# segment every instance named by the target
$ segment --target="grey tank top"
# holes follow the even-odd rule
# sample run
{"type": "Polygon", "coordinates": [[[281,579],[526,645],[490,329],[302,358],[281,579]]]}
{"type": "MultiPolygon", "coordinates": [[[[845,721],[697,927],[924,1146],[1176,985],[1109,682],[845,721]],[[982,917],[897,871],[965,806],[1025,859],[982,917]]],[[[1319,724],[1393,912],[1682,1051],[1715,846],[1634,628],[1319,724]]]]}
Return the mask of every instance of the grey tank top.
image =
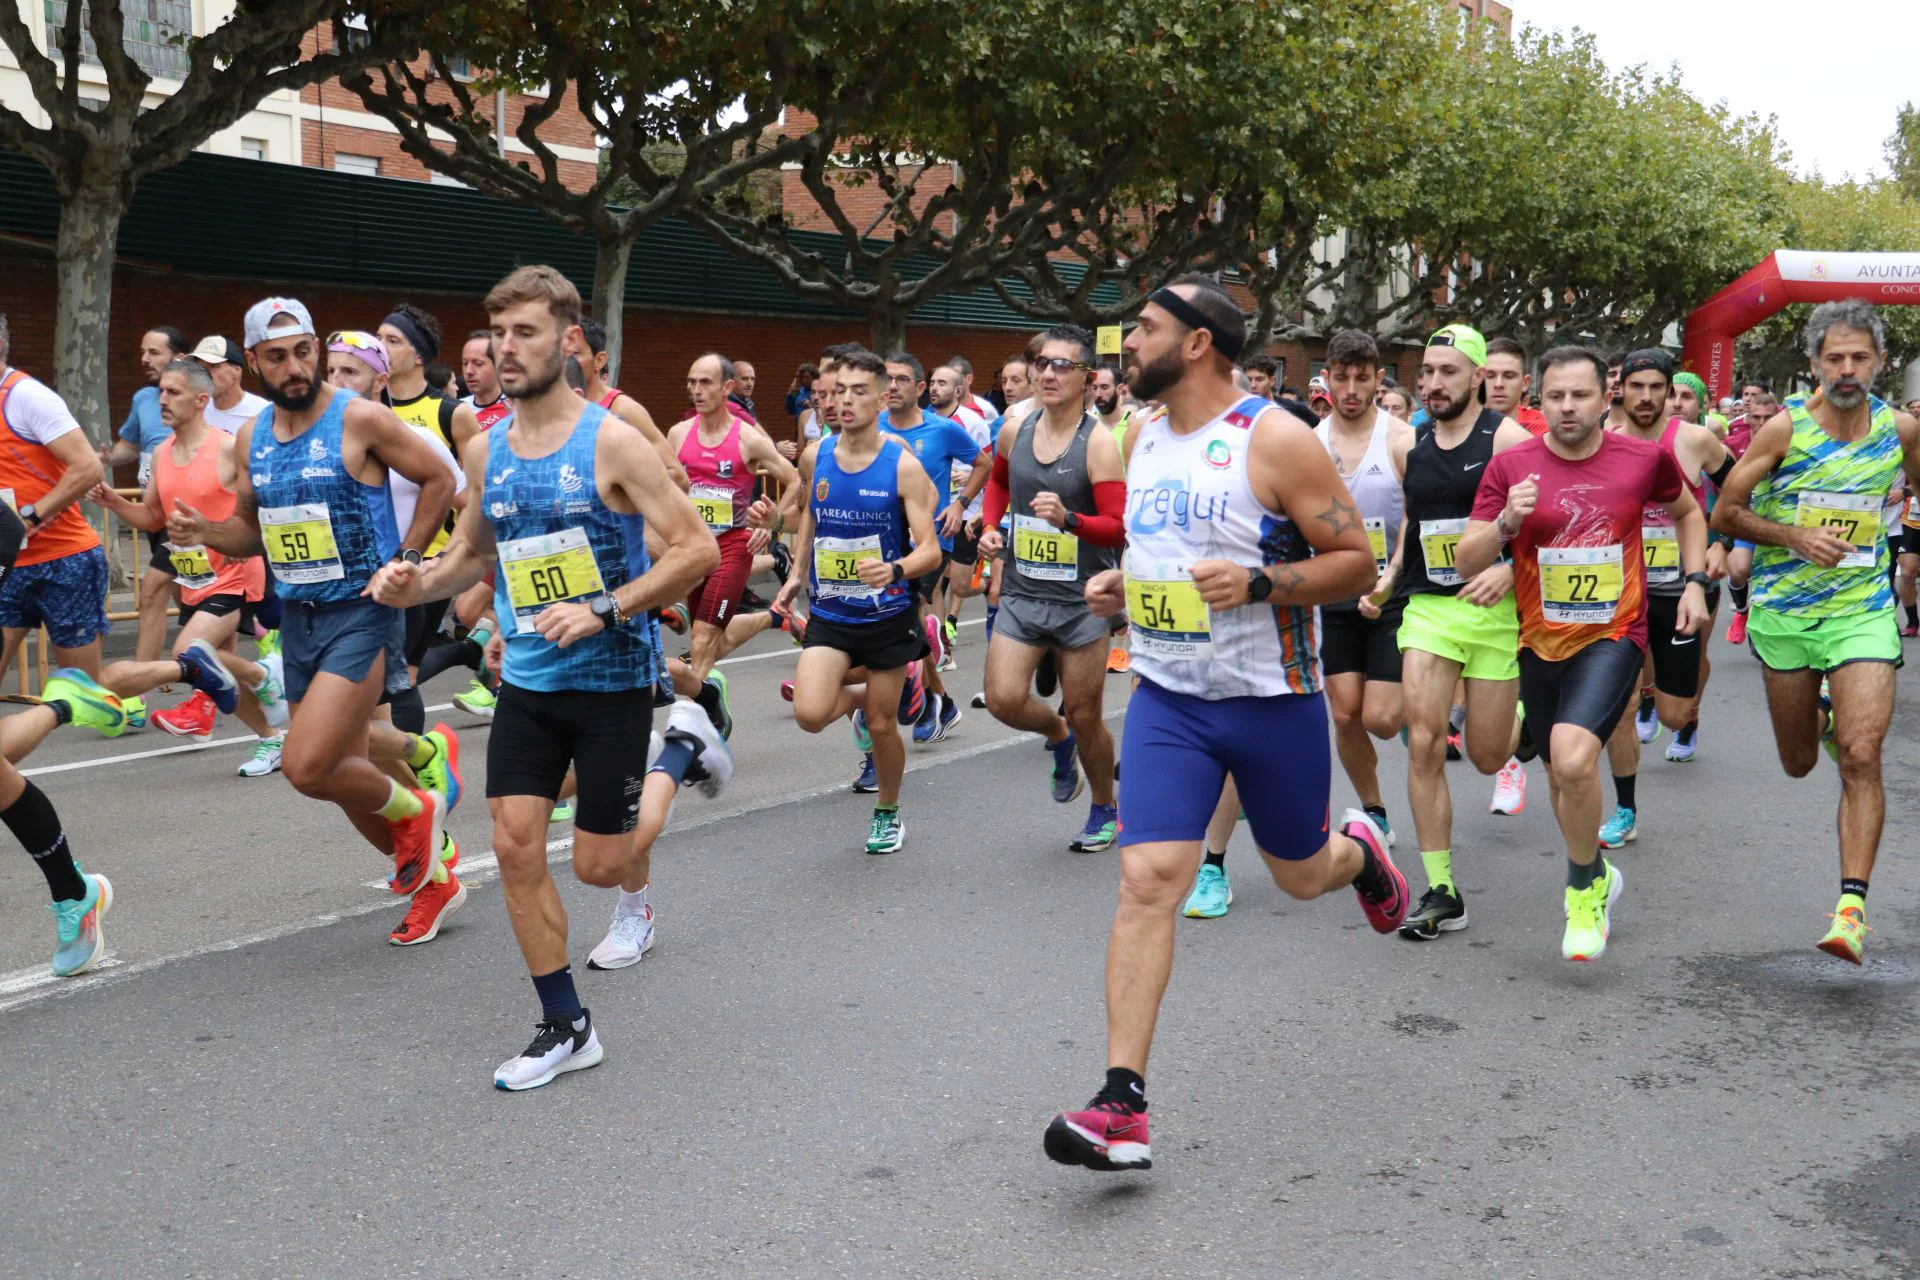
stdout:
{"type": "Polygon", "coordinates": [[[1084,414],[1064,453],[1052,463],[1041,463],[1034,453],[1034,441],[1045,412],[1038,408],[1019,426],[1008,461],[1013,525],[1009,547],[1012,566],[1001,591],[1027,598],[1069,603],[1083,603],[1085,583],[1091,576],[1117,565],[1116,549],[1097,547],[1033,515],[1032,498],[1039,492],[1053,492],[1067,511],[1087,516],[1097,514],[1086,456],[1091,433],[1104,429],[1092,414],[1084,414]]]}

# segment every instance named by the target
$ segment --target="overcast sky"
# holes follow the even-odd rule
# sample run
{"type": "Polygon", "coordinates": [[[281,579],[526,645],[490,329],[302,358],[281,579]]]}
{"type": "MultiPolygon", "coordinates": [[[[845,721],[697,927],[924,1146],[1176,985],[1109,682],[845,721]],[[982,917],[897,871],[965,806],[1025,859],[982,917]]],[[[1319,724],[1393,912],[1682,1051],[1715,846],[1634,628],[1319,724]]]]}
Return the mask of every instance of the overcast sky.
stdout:
{"type": "Polygon", "coordinates": [[[1689,91],[1706,102],[1725,101],[1736,113],[1777,116],[1779,132],[1801,174],[1818,169],[1828,178],[1886,173],[1882,147],[1900,104],[1920,99],[1920,0],[1859,0],[1843,6],[1792,0],[1508,0],[1517,24],[1567,32],[1577,26],[1592,34],[1606,63],[1619,69],[1641,63],[1661,71],[1677,65],[1689,91]]]}

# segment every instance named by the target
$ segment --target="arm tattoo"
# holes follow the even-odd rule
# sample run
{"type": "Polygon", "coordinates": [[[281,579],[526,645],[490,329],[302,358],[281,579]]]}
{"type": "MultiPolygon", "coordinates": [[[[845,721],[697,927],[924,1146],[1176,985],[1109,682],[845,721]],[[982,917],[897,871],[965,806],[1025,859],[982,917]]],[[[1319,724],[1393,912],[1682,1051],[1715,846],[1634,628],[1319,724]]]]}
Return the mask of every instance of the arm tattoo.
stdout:
{"type": "Polygon", "coordinates": [[[1274,587],[1272,593],[1274,597],[1291,597],[1306,584],[1306,576],[1297,568],[1290,564],[1276,566],[1278,573],[1273,576],[1274,587]]]}
{"type": "Polygon", "coordinates": [[[1353,503],[1335,498],[1324,512],[1315,517],[1328,525],[1336,537],[1352,529],[1359,529],[1364,526],[1353,503]]]}

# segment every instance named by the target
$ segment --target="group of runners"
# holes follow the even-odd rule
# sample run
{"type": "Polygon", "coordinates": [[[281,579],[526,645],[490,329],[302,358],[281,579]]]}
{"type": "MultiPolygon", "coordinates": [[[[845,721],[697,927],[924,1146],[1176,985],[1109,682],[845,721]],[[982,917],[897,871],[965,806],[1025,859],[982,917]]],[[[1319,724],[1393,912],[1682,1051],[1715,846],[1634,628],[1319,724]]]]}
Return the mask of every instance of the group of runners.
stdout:
{"type": "Polygon", "coordinates": [[[1208,276],[1186,276],[1150,296],[1113,371],[1077,326],[1050,327],[1001,372],[1005,411],[973,396],[971,367],[835,346],[814,366],[806,434],[783,449],[751,418],[733,361],[705,354],[688,371],[689,416],[667,431],[605,380],[604,341],[559,271],[530,265],[501,281],[461,355],[470,401],[428,393],[421,371],[441,342],[430,315],[400,307],[373,331],[320,334],[300,301],[269,297],[247,312],[242,344],[149,335],[159,431],[122,437],[143,456],[139,498],[109,488],[104,467],[54,393],[0,360],[0,619],[9,661],[29,628],[47,626],[59,667],[33,707],[0,720],[0,817],[44,870],[57,921],[56,973],[81,973],[101,956],[112,886],[74,861],[50,801],[13,766],[62,724],[121,734],[147,692],[176,683],[253,728],[297,791],[338,807],[412,902],[392,942],[429,942],[466,895],[445,818],[462,799],[458,735],[425,719],[417,684],[457,665],[475,669],[462,705],[490,719],[486,787],[507,910],[541,1008],[533,1042],[495,1069],[499,1088],[528,1089],[603,1059],[570,967],[566,914],[546,861],[548,824],[570,815],[575,875],[618,894],[594,967],[631,966],[653,945],[650,856],[682,785],[716,796],[733,776],[724,656],[770,627],[802,646],[787,695],[805,732],[847,727],[875,802],[864,849],[900,852],[906,736],[937,742],[961,717],[946,687],[961,600],[986,595],[987,648],[979,707],[1046,744],[1045,793],[1061,806],[1088,797],[1058,838],[1077,852],[1120,848],[1119,898],[1107,960],[1108,1071],[1096,1097],[1047,1126],[1049,1156],[1099,1170],[1150,1166],[1144,1075],[1179,918],[1228,914],[1227,841],[1243,818],[1276,885],[1302,900],[1350,888],[1374,930],[1426,942],[1468,927],[1455,861],[1449,754],[1494,777],[1492,812],[1519,816],[1537,759],[1566,851],[1563,957],[1599,960],[1626,878],[1608,853],[1639,837],[1639,748],[1664,726],[1673,762],[1694,759],[1719,582],[1727,578],[1764,677],[1782,766],[1802,777],[1826,745],[1839,763],[1841,895],[1820,949],[1858,964],[1884,805],[1879,766],[1901,650],[1888,526],[1898,522],[1920,424],[1871,396],[1886,348],[1879,316],[1862,303],[1821,306],[1806,329],[1816,391],[1717,430],[1701,423],[1705,387],[1658,348],[1608,358],[1570,345],[1540,355],[1456,323],[1431,335],[1412,404],[1387,392],[1379,346],[1357,331],[1334,335],[1312,405],[1269,399],[1239,366],[1247,333],[1238,305],[1208,276]],[[153,595],[179,589],[181,628],[171,652],[101,665],[106,560],[78,504],[89,499],[154,537],[153,595]],[[266,393],[261,409],[228,429],[208,418],[223,393],[213,368],[245,361],[266,393]],[[1407,751],[1407,812],[1397,833],[1378,776],[1378,753],[1398,737],[1407,751]],[[1418,895],[1388,852],[1410,829],[1423,867],[1418,895]],[[1117,749],[1105,710],[1114,667],[1131,693],[1117,749]],[[1331,818],[1336,753],[1360,803],[1331,818]],[[764,609],[747,588],[755,570],[785,578],[764,609]],[[690,632],[685,658],[667,656],[661,625],[690,632]]]}

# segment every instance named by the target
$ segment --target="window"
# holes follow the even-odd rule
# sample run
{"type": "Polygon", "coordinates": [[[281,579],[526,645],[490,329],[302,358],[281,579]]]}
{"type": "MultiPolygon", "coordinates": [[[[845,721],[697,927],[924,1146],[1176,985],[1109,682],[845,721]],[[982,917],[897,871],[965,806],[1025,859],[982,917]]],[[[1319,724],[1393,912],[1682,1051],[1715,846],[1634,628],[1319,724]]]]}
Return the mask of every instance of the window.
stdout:
{"type": "MultiPolygon", "coordinates": [[[[191,0],[123,0],[125,50],[135,63],[152,77],[184,80],[189,65],[187,45],[193,34],[191,0]]],[[[68,0],[43,0],[50,47],[57,45],[69,11],[68,0]]],[[[82,20],[82,58],[99,66],[97,53],[82,20]]]]}
{"type": "Polygon", "coordinates": [[[243,157],[255,160],[266,160],[268,156],[268,142],[263,139],[243,137],[240,141],[240,150],[243,157]]]}
{"type": "Polygon", "coordinates": [[[463,54],[447,54],[444,59],[449,72],[457,79],[464,82],[473,80],[473,76],[469,57],[463,54]]]}
{"type": "Polygon", "coordinates": [[[368,176],[378,176],[380,172],[380,163],[377,157],[347,153],[336,153],[334,157],[334,167],[338,172],[360,174],[368,176]]]}
{"type": "Polygon", "coordinates": [[[460,180],[437,170],[429,170],[429,181],[431,185],[436,185],[465,188],[469,185],[460,180]]]}
{"type": "Polygon", "coordinates": [[[370,35],[367,17],[362,14],[346,15],[340,20],[345,32],[345,47],[352,49],[364,49],[370,41],[370,35]]]}

